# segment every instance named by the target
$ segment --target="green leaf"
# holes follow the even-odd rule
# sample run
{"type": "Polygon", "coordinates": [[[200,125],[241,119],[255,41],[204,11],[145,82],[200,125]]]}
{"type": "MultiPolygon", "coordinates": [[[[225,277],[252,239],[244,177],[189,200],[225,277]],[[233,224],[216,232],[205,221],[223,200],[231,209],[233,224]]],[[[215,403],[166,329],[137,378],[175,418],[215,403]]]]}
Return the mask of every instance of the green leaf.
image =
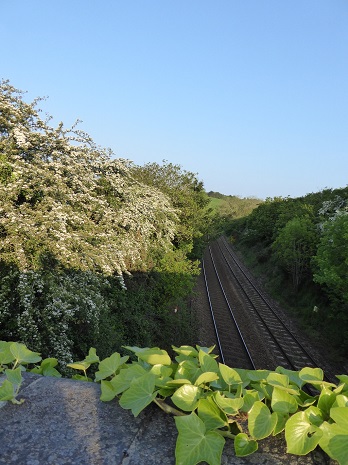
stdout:
{"type": "Polygon", "coordinates": [[[99,356],[96,353],[96,349],[94,348],[90,348],[89,353],[84,360],[85,362],[90,364],[90,365],[94,363],[98,363],[100,359],[99,360],[99,356]]]}
{"type": "Polygon", "coordinates": [[[272,371],[266,370],[249,370],[247,374],[248,378],[252,381],[266,381],[268,376],[271,372],[272,371]]]}
{"type": "Polygon", "coordinates": [[[257,400],[254,404],[249,413],[248,418],[248,426],[250,434],[256,439],[262,439],[269,436],[273,431],[277,422],[277,416],[274,412],[272,415],[268,407],[263,403],[257,400]]]}
{"type": "Polygon", "coordinates": [[[203,399],[199,399],[197,412],[199,417],[204,423],[207,431],[215,429],[225,427],[223,426],[228,426],[228,422],[227,417],[220,409],[211,397],[203,399]]]}
{"type": "Polygon", "coordinates": [[[178,348],[179,347],[172,346],[173,350],[179,354],[183,355],[187,357],[198,357],[198,352],[194,347],[187,345],[185,345],[178,348]]]}
{"type": "Polygon", "coordinates": [[[284,415],[288,413],[295,413],[298,409],[298,405],[296,399],[286,391],[282,390],[282,388],[274,387],[273,391],[272,396],[271,406],[273,411],[284,415]]]}
{"type": "Polygon", "coordinates": [[[14,362],[15,358],[10,349],[10,342],[2,341],[0,341],[0,366],[1,364],[5,365],[14,362]]]}
{"type": "Polygon", "coordinates": [[[309,407],[304,411],[306,416],[310,423],[314,425],[319,427],[323,422],[324,420],[323,416],[323,412],[317,407],[313,405],[309,407]]]}
{"type": "Polygon", "coordinates": [[[95,374],[95,380],[98,381],[115,375],[118,369],[125,363],[126,363],[129,358],[128,356],[121,357],[119,353],[115,352],[110,357],[106,358],[99,363],[98,370],[95,374]]]}
{"type": "Polygon", "coordinates": [[[273,434],[274,436],[278,434],[284,430],[286,423],[289,417],[289,414],[285,414],[277,413],[276,411],[277,421],[277,422],[273,431],[273,434]]]}
{"type": "Polygon", "coordinates": [[[111,381],[106,380],[102,380],[101,383],[101,393],[100,400],[106,402],[113,400],[116,396],[117,395],[117,391],[116,390],[111,382],[111,381]]]}
{"type": "Polygon", "coordinates": [[[43,376],[47,376],[60,378],[62,376],[55,367],[58,363],[58,360],[55,358],[46,358],[41,362],[41,366],[40,366],[42,373],[43,376]]]}
{"type": "Polygon", "coordinates": [[[199,366],[198,365],[198,360],[194,359],[192,360],[186,360],[180,363],[177,370],[175,374],[175,379],[188,379],[193,385],[197,378],[202,372],[199,366]]]}
{"type": "Polygon", "coordinates": [[[287,452],[298,455],[305,455],[314,450],[323,434],[321,430],[310,422],[304,410],[294,414],[287,422],[285,428],[285,435],[287,446],[287,452]]]}
{"type": "Polygon", "coordinates": [[[242,384],[242,380],[238,372],[224,364],[219,363],[219,369],[222,377],[226,383],[227,385],[232,386],[242,384]]]}
{"type": "Polygon", "coordinates": [[[304,382],[300,377],[298,371],[289,370],[282,367],[278,366],[275,371],[275,372],[286,375],[288,377],[291,384],[294,384],[300,388],[303,386],[304,382]]]}
{"type": "Polygon", "coordinates": [[[30,350],[23,344],[14,342],[15,343],[10,343],[10,350],[16,361],[18,365],[19,364],[36,363],[42,360],[42,359],[39,353],[34,352],[30,350]]]}
{"type": "Polygon", "coordinates": [[[7,378],[9,382],[13,384],[15,386],[20,386],[22,382],[23,378],[22,377],[21,369],[22,368],[18,367],[15,369],[6,369],[5,372],[7,378]]]}
{"type": "Polygon", "coordinates": [[[201,393],[201,389],[197,386],[185,384],[176,390],[176,392],[172,395],[171,399],[174,404],[179,408],[184,411],[192,411],[196,409],[201,393]]]}
{"type": "Polygon", "coordinates": [[[218,373],[219,369],[218,364],[213,356],[200,349],[199,352],[199,361],[201,369],[204,372],[213,372],[218,373]]]}
{"type": "Polygon", "coordinates": [[[295,386],[289,386],[289,379],[287,375],[274,372],[273,372],[268,375],[267,379],[267,383],[272,386],[276,387],[289,393],[290,394],[298,395],[299,393],[299,389],[295,386]]]}
{"type": "Polygon", "coordinates": [[[329,416],[331,408],[336,399],[336,393],[332,392],[329,388],[323,387],[320,394],[318,401],[318,408],[321,409],[326,416],[329,416]]]}
{"type": "Polygon", "coordinates": [[[348,409],[344,407],[335,407],[330,409],[330,417],[339,425],[343,428],[345,428],[348,434],[348,409]]]}
{"type": "Polygon", "coordinates": [[[167,386],[170,387],[175,387],[180,386],[186,384],[192,384],[190,380],[186,379],[182,378],[184,379],[178,379],[170,380],[167,382],[167,386]]]}
{"type": "Polygon", "coordinates": [[[127,368],[122,368],[119,374],[112,378],[110,382],[115,395],[117,395],[124,391],[128,389],[133,381],[147,373],[145,369],[137,364],[127,366],[127,368]]]}
{"type": "Polygon", "coordinates": [[[220,465],[222,452],[225,442],[224,438],[221,435],[214,431],[207,431],[203,421],[202,421],[194,412],[187,416],[183,416],[175,417],[175,421],[178,432],[178,435],[175,452],[176,460],[176,465],[190,465],[197,464],[204,461],[211,465],[220,465]]]}
{"type": "Polygon", "coordinates": [[[296,395],[295,398],[299,406],[303,407],[307,407],[313,404],[317,401],[317,396],[315,397],[310,396],[310,395],[305,392],[301,390],[300,389],[299,395],[296,395]]]}
{"type": "Polygon", "coordinates": [[[197,386],[203,385],[204,384],[209,383],[219,378],[218,374],[213,372],[204,372],[197,378],[194,384],[197,386]]]}
{"type": "Polygon", "coordinates": [[[126,346],[127,349],[133,351],[137,356],[141,360],[142,360],[151,365],[161,364],[164,365],[171,365],[172,362],[167,352],[164,350],[157,348],[145,348],[141,349],[137,347],[132,347],[126,346]]]}
{"type": "Polygon", "coordinates": [[[218,391],[214,393],[214,399],[219,408],[225,412],[227,414],[232,415],[236,415],[238,412],[242,407],[244,403],[244,399],[240,397],[234,398],[228,398],[224,396],[219,392],[218,391]]]}
{"type": "Polygon", "coordinates": [[[255,390],[247,390],[243,397],[243,406],[241,407],[241,411],[246,412],[244,413],[249,412],[249,411],[252,407],[256,401],[260,401],[265,397],[259,391],[255,390]]]}
{"type": "Polygon", "coordinates": [[[348,441],[348,434],[345,429],[336,424],[329,424],[325,422],[321,427],[323,435],[319,442],[319,446],[333,459],[337,461],[341,465],[348,465],[347,447],[348,441]]]}
{"type": "Polygon", "coordinates": [[[335,400],[333,407],[348,407],[348,397],[344,395],[338,395],[335,400]]]}
{"type": "Polygon", "coordinates": [[[159,364],[155,365],[153,365],[150,370],[151,374],[152,373],[158,377],[163,378],[169,378],[173,371],[174,370],[170,367],[159,364]]]}
{"type": "Polygon", "coordinates": [[[240,433],[235,437],[234,442],[234,446],[235,452],[237,457],[243,457],[251,454],[258,450],[258,445],[257,441],[254,440],[249,438],[246,433],[240,433]]]}
{"type": "Polygon", "coordinates": [[[13,384],[7,379],[6,378],[0,387],[0,401],[6,401],[14,399],[15,395],[14,388],[13,384]]]}
{"type": "Polygon", "coordinates": [[[300,378],[305,382],[313,385],[314,386],[320,386],[321,388],[326,387],[332,387],[336,388],[337,386],[335,384],[323,381],[324,376],[323,371],[321,368],[311,368],[307,367],[302,369],[299,373],[300,378]]]}
{"type": "Polygon", "coordinates": [[[139,414],[146,406],[150,404],[157,395],[157,391],[154,392],[155,385],[155,381],[156,377],[152,373],[147,373],[142,376],[133,380],[130,386],[121,396],[119,403],[122,408],[126,409],[130,409],[135,417],[139,415],[139,414]]]}
{"type": "Polygon", "coordinates": [[[86,361],[79,361],[81,362],[76,362],[67,364],[67,367],[78,370],[84,371],[84,372],[89,368],[90,364],[85,362],[86,361]]]}

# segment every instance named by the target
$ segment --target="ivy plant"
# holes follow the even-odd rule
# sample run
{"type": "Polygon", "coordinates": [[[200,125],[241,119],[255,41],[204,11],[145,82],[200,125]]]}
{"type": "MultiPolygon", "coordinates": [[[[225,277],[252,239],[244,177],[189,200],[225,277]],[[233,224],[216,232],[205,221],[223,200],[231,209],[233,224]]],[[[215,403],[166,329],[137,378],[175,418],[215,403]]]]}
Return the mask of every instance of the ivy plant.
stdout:
{"type": "Polygon", "coordinates": [[[176,355],[173,361],[167,352],[158,348],[126,347],[136,358],[129,363],[129,357],[115,353],[99,363],[99,368],[95,375],[95,381],[101,382],[101,401],[110,401],[117,397],[122,408],[130,409],[135,417],[153,401],[165,412],[174,415],[178,434],[175,451],[176,465],[194,465],[203,461],[211,465],[219,465],[226,440],[233,440],[236,455],[240,457],[250,455],[258,449],[258,441],[272,435],[284,433],[288,454],[305,455],[319,447],[341,465],[348,465],[346,449],[348,441],[348,375],[337,375],[338,384],[324,381],[324,372],[319,368],[304,368],[297,372],[278,367],[274,370],[248,370],[233,368],[217,362],[216,357],[212,352],[214,347],[172,346],[176,355]]]}
{"type": "MultiPolygon", "coordinates": [[[[175,357],[173,361],[166,351],[159,348],[143,348],[126,346],[131,356],[115,353],[101,361],[92,347],[84,360],[70,364],[69,367],[83,373],[75,378],[92,381],[92,377],[87,374],[88,370],[93,371],[94,381],[101,384],[101,401],[110,401],[117,398],[121,407],[132,411],[133,415],[138,416],[152,401],[165,412],[173,415],[178,432],[175,453],[177,465],[194,465],[204,461],[211,465],[219,465],[226,440],[233,440],[236,456],[243,457],[251,454],[258,449],[258,441],[273,435],[284,434],[288,454],[305,455],[319,447],[341,465],[348,465],[347,449],[348,437],[348,375],[337,375],[338,384],[324,381],[324,372],[319,368],[306,367],[297,372],[278,367],[274,370],[249,370],[233,368],[218,362],[213,352],[214,347],[189,346],[173,347],[175,357]],[[89,368],[97,363],[93,370],[89,368]]],[[[53,358],[42,360],[40,354],[30,351],[24,344],[0,341],[0,373],[4,374],[0,390],[0,400],[19,404],[23,401],[17,399],[22,380],[22,371],[29,370],[35,373],[52,376],[61,376],[56,369],[57,360],[53,358]]]]}
{"type": "Polygon", "coordinates": [[[15,404],[19,404],[23,403],[23,399],[19,400],[17,398],[23,380],[22,371],[28,371],[47,376],[62,377],[56,368],[58,361],[54,358],[47,358],[43,360],[39,353],[31,351],[23,343],[0,341],[0,376],[3,375],[0,381],[0,401],[10,401],[15,404]]]}

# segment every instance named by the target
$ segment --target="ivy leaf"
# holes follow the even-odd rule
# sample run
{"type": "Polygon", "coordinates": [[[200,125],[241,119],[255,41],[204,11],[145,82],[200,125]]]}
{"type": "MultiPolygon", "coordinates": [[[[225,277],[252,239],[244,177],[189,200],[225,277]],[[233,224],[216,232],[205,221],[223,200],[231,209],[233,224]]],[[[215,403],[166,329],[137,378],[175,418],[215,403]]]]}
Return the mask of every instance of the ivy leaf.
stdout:
{"type": "Polygon", "coordinates": [[[225,397],[218,391],[214,393],[214,399],[216,403],[223,412],[230,415],[234,415],[238,413],[238,412],[242,407],[244,403],[244,399],[240,397],[234,398],[229,398],[225,397]]]}
{"type": "Polygon", "coordinates": [[[197,378],[194,384],[197,386],[199,386],[213,381],[218,379],[219,377],[217,373],[211,372],[204,372],[197,378]]]}
{"type": "Polygon", "coordinates": [[[335,408],[331,408],[330,413],[331,418],[340,426],[346,430],[346,431],[348,435],[348,409],[343,407],[333,407],[335,408]]]}
{"type": "Polygon", "coordinates": [[[269,436],[273,431],[276,425],[277,421],[277,417],[276,413],[271,413],[269,409],[263,402],[258,401],[254,403],[254,404],[249,413],[248,418],[248,427],[251,435],[256,439],[262,439],[269,436]]]}
{"type": "Polygon", "coordinates": [[[255,390],[247,390],[243,397],[243,404],[240,410],[246,413],[250,410],[256,401],[260,401],[265,397],[259,391],[255,390]]]}
{"type": "Polygon", "coordinates": [[[272,396],[271,406],[273,411],[282,414],[293,413],[298,410],[298,404],[295,398],[287,392],[278,387],[274,387],[273,391],[272,396]]]}
{"type": "Polygon", "coordinates": [[[249,379],[252,381],[266,381],[267,377],[272,372],[268,370],[249,370],[247,374],[249,379]]]}
{"type": "Polygon", "coordinates": [[[267,383],[272,386],[285,391],[289,393],[290,394],[297,395],[299,394],[299,390],[297,387],[289,385],[289,379],[287,375],[273,372],[272,371],[267,378],[267,383]]]}
{"type": "Polygon", "coordinates": [[[111,356],[106,358],[100,362],[98,367],[99,369],[95,374],[95,380],[98,381],[109,377],[115,375],[117,371],[129,358],[128,356],[121,357],[119,353],[115,352],[111,356]]]}
{"type": "Polygon", "coordinates": [[[55,358],[46,358],[48,359],[44,359],[41,363],[42,375],[44,376],[48,376],[60,378],[62,376],[55,367],[58,363],[58,360],[55,358]]]}
{"type": "Polygon", "coordinates": [[[67,364],[67,367],[72,368],[78,370],[84,371],[84,372],[89,368],[90,364],[84,361],[79,361],[81,362],[76,362],[67,364]]]}
{"type": "Polygon", "coordinates": [[[276,413],[277,418],[277,422],[273,431],[273,434],[274,436],[278,434],[284,430],[285,428],[286,423],[289,418],[289,414],[286,414],[276,413]]]}
{"type": "Polygon", "coordinates": [[[5,372],[7,378],[9,382],[15,386],[20,386],[21,382],[22,384],[23,377],[22,379],[21,367],[17,367],[16,369],[6,369],[5,372]]]}
{"type": "Polygon", "coordinates": [[[0,341],[0,365],[3,364],[3,365],[11,363],[15,360],[15,358],[10,349],[10,345],[11,343],[4,341],[0,341]]]}
{"type": "Polygon", "coordinates": [[[113,400],[116,396],[117,394],[116,390],[111,382],[111,381],[106,380],[102,380],[101,383],[101,393],[100,400],[106,402],[113,400]]]}
{"type": "Polygon", "coordinates": [[[317,407],[323,411],[325,415],[329,416],[331,408],[336,399],[336,393],[332,392],[329,388],[323,387],[319,397],[317,407]]]}
{"type": "Polygon", "coordinates": [[[344,395],[338,395],[335,400],[333,407],[348,407],[348,397],[344,395]]]}
{"type": "Polygon", "coordinates": [[[142,410],[153,401],[157,394],[157,391],[154,392],[156,376],[150,373],[147,373],[142,376],[133,380],[130,386],[121,396],[119,403],[122,408],[126,409],[130,409],[135,417],[139,415],[142,410]]]}
{"type": "Polygon", "coordinates": [[[348,428],[335,423],[331,424],[325,422],[319,427],[324,435],[320,438],[319,445],[331,458],[335,460],[341,465],[347,465],[348,463],[347,453],[348,435],[348,428]]]}
{"type": "Polygon", "coordinates": [[[228,425],[227,415],[223,413],[211,397],[209,397],[204,399],[200,399],[198,403],[198,415],[200,419],[204,422],[206,430],[212,430],[217,428],[221,428],[228,425]]]}
{"type": "Polygon", "coordinates": [[[17,364],[21,364],[36,363],[42,360],[42,359],[39,353],[34,352],[28,349],[24,344],[15,342],[10,344],[10,350],[13,355],[14,356],[17,363],[17,364]]]}
{"type": "Polygon", "coordinates": [[[145,369],[138,364],[134,364],[120,370],[119,374],[112,378],[111,381],[105,380],[101,380],[101,389],[102,393],[100,399],[103,401],[108,401],[112,400],[115,396],[128,389],[131,385],[132,381],[142,376],[147,373],[145,369]]]}
{"type": "Polygon", "coordinates": [[[249,455],[253,453],[258,450],[258,445],[257,441],[254,440],[249,438],[246,433],[240,433],[235,437],[234,442],[234,446],[235,452],[237,457],[243,457],[249,455]]]}
{"type": "Polygon", "coordinates": [[[176,458],[176,465],[193,465],[204,461],[211,465],[220,465],[222,452],[225,442],[224,438],[218,433],[214,431],[207,431],[204,423],[193,411],[190,415],[175,417],[175,421],[178,432],[178,436],[176,444],[175,454],[176,458]]]}
{"type": "Polygon", "coordinates": [[[0,387],[0,401],[6,401],[14,399],[15,395],[14,391],[14,387],[12,383],[7,379],[6,378],[0,387]]]}
{"type": "Polygon", "coordinates": [[[98,363],[100,359],[99,360],[99,356],[96,353],[96,349],[94,348],[90,348],[89,353],[84,360],[86,362],[90,364],[90,365],[94,363],[98,363]]]}
{"type": "Polygon", "coordinates": [[[219,363],[219,369],[222,377],[226,383],[226,384],[230,386],[242,384],[242,380],[238,372],[224,364],[219,363]]]}
{"type": "Polygon", "coordinates": [[[213,372],[218,373],[219,369],[218,364],[213,356],[207,353],[201,348],[199,351],[199,356],[198,356],[201,369],[204,372],[213,372]]]}
{"type": "Polygon", "coordinates": [[[287,452],[298,455],[305,455],[315,449],[319,442],[323,434],[323,432],[316,426],[311,423],[306,414],[305,411],[301,411],[294,414],[287,422],[285,428],[285,437],[287,445],[287,452]]]}
{"type": "Polygon", "coordinates": [[[277,373],[283,374],[287,376],[292,384],[294,384],[300,388],[303,386],[304,382],[301,378],[300,379],[299,372],[291,370],[286,369],[280,366],[278,366],[275,371],[277,373]]]}
{"type": "Polygon", "coordinates": [[[175,374],[175,379],[188,379],[193,385],[197,378],[202,372],[199,366],[198,365],[198,361],[195,359],[191,360],[186,360],[180,363],[177,370],[175,374]]]}
{"type": "Polygon", "coordinates": [[[176,390],[176,392],[172,395],[171,399],[174,404],[179,408],[184,411],[192,411],[196,409],[201,393],[201,388],[193,385],[185,384],[176,390]]]}
{"type": "Polygon", "coordinates": [[[198,352],[194,347],[187,345],[185,345],[178,348],[179,347],[172,346],[173,350],[179,354],[188,357],[198,357],[198,352]]]}
{"type": "Polygon", "coordinates": [[[124,346],[129,350],[133,351],[140,360],[142,360],[151,365],[161,364],[164,365],[171,365],[172,362],[167,352],[167,351],[157,348],[158,347],[152,348],[140,348],[136,347],[124,346]]]}
{"type": "Polygon", "coordinates": [[[55,358],[46,358],[41,362],[40,366],[37,366],[30,370],[33,373],[39,374],[45,376],[57,377],[57,378],[61,377],[61,375],[54,367],[58,364],[58,360],[55,358]]]}
{"type": "Polygon", "coordinates": [[[314,384],[319,384],[323,381],[324,373],[323,375],[323,370],[320,368],[314,368],[306,367],[302,369],[301,369],[299,373],[299,375],[300,379],[306,383],[314,384]]]}

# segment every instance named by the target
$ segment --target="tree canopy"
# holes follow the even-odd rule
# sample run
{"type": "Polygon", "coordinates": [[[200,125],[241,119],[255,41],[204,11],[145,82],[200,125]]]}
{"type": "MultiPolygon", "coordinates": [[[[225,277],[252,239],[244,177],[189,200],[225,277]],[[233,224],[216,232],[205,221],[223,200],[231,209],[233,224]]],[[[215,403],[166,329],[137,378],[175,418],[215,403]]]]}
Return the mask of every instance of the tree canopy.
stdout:
{"type": "Polygon", "coordinates": [[[49,121],[41,119],[37,107],[37,100],[30,104],[24,102],[22,93],[11,86],[6,80],[0,85],[0,203],[0,230],[1,236],[0,259],[16,263],[22,270],[37,269],[46,261],[58,261],[64,266],[79,269],[121,274],[129,270],[143,267],[152,249],[170,250],[173,238],[179,227],[176,214],[167,195],[160,190],[135,178],[132,174],[131,162],[121,159],[114,159],[111,151],[97,147],[91,138],[75,126],[66,130],[61,122],[55,129],[48,125],[49,121]]]}

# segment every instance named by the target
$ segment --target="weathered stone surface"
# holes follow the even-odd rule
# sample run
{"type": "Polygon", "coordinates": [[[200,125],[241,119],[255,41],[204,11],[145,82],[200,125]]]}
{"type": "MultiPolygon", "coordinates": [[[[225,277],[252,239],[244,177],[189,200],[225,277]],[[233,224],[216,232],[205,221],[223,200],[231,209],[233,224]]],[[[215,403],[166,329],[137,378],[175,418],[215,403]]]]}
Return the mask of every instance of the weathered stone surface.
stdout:
{"type": "MultiPolygon", "coordinates": [[[[0,410],[0,464],[13,465],[175,465],[175,446],[177,433],[173,419],[154,406],[150,406],[135,419],[131,413],[120,408],[116,400],[106,403],[99,401],[100,389],[99,384],[79,382],[67,379],[58,379],[25,374],[26,380],[19,397],[26,401],[21,405],[13,405],[7,402],[0,410]]],[[[284,441],[279,436],[260,442],[259,452],[245,458],[238,458],[234,456],[232,440],[227,443],[222,458],[222,465],[326,465],[331,462],[318,452],[304,457],[299,457],[286,454],[284,441]]]]}

